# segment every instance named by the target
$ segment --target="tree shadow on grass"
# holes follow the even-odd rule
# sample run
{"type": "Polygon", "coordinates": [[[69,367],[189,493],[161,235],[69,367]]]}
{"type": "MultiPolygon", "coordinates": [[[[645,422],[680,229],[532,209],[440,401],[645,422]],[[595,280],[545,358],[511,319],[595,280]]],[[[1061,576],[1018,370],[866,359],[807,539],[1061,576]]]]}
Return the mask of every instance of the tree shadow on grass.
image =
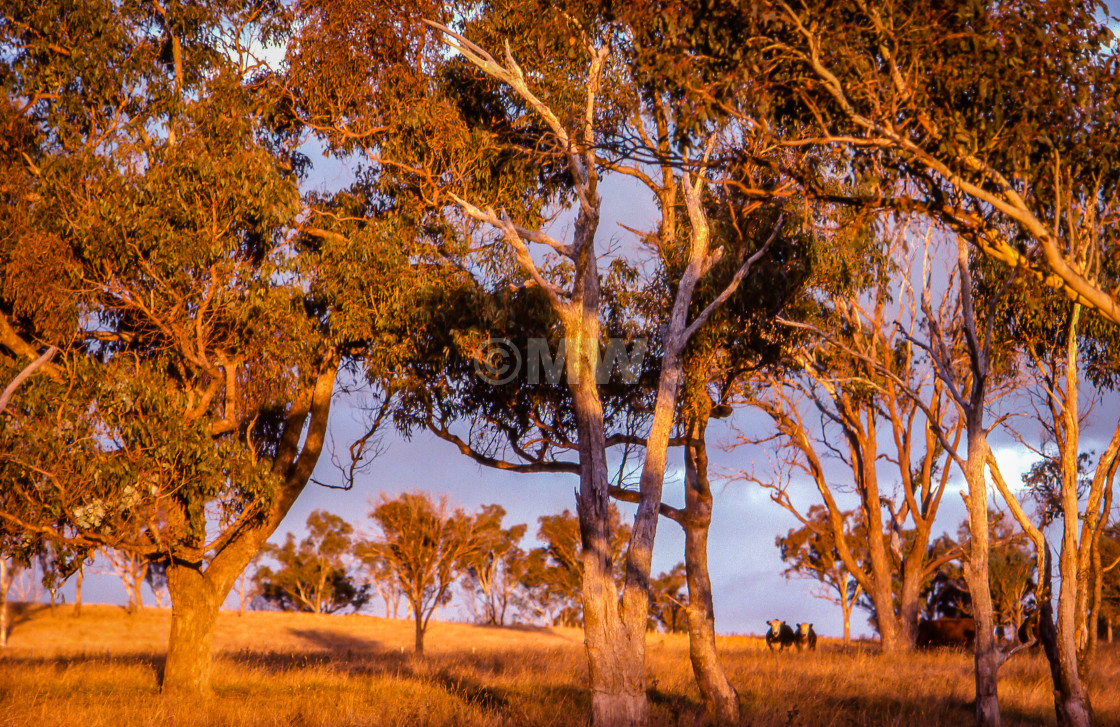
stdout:
{"type": "Polygon", "coordinates": [[[665,691],[657,687],[647,688],[646,694],[651,706],[661,707],[675,714],[696,712],[702,709],[701,704],[696,700],[686,695],[665,691]]]}
{"type": "Polygon", "coordinates": [[[310,644],[338,656],[345,654],[349,657],[355,652],[366,655],[385,651],[381,642],[371,639],[324,629],[302,628],[289,628],[289,632],[310,644]]]}
{"type": "Polygon", "coordinates": [[[507,710],[510,703],[508,697],[503,694],[503,690],[486,686],[475,680],[445,672],[441,672],[427,676],[431,681],[448,693],[466,703],[474,705],[487,712],[495,712],[507,710]]]}
{"type": "Polygon", "coordinates": [[[7,603],[8,613],[8,634],[9,640],[18,627],[33,620],[37,615],[50,610],[50,605],[31,602],[22,602],[10,601],[7,603]]]}
{"type": "Polygon", "coordinates": [[[62,673],[73,667],[92,666],[100,668],[125,667],[142,667],[152,670],[159,678],[162,674],[166,655],[155,652],[143,652],[123,654],[105,653],[90,653],[44,656],[7,655],[4,661],[8,664],[21,666],[25,668],[46,667],[52,668],[58,673],[62,673]]]}
{"type": "MultiPolygon", "coordinates": [[[[806,706],[793,699],[770,699],[754,694],[744,699],[744,714],[759,717],[768,712],[776,719],[799,727],[815,724],[825,714],[836,725],[965,725],[975,720],[974,704],[950,697],[931,699],[907,698],[903,696],[888,698],[877,696],[854,694],[846,696],[824,696],[817,694],[806,706]]],[[[1005,707],[1002,711],[1005,721],[1011,714],[1005,707]]]]}

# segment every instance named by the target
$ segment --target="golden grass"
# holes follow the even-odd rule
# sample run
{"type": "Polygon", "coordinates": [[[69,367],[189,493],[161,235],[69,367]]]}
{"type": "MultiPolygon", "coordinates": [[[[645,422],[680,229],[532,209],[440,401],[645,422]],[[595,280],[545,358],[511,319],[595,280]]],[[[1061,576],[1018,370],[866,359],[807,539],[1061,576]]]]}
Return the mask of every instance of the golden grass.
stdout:
{"type": "MultiPolygon", "coordinates": [[[[0,725],[123,727],[135,725],[322,725],[582,725],[588,722],[589,702],[581,631],[562,628],[493,628],[434,622],[426,640],[426,658],[411,655],[412,623],[370,617],[267,613],[221,613],[215,638],[214,697],[194,703],[170,703],[159,695],[157,680],[169,630],[170,612],[153,608],[133,617],[114,606],[85,606],[79,619],[65,606],[53,614],[40,606],[18,619],[8,648],[0,654],[0,725]]],[[[949,651],[894,657],[876,655],[873,646],[842,647],[825,638],[818,653],[769,654],[759,637],[723,637],[720,642],[729,675],[744,700],[744,723],[758,727],[784,725],[965,725],[971,722],[972,671],[970,654],[949,651]]],[[[656,725],[694,725],[699,707],[683,636],[650,634],[648,658],[652,712],[656,725]]],[[[1000,689],[1005,725],[1053,724],[1050,680],[1041,655],[1022,653],[1002,668],[1000,689]]],[[[1100,725],[1120,725],[1120,646],[1104,645],[1095,676],[1094,705],[1100,725]]]]}

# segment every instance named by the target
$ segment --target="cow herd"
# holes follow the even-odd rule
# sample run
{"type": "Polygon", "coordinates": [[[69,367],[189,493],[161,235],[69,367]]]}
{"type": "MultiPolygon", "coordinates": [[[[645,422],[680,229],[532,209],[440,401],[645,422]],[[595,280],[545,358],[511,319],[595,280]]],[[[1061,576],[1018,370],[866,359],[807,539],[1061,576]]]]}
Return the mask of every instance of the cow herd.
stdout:
{"type": "MultiPolygon", "coordinates": [[[[916,644],[919,648],[955,647],[968,647],[974,645],[976,634],[975,619],[967,618],[945,618],[919,621],[917,633],[916,644]]],[[[806,647],[815,651],[817,643],[817,636],[811,623],[798,623],[796,630],[779,618],[767,622],[769,628],[765,636],[765,642],[770,651],[782,651],[788,647],[796,647],[799,651],[806,647]]],[[[1038,614],[1031,614],[1022,624],[1015,635],[1020,643],[1038,642],[1038,614]]]]}
{"type": "Polygon", "coordinates": [[[764,640],[772,652],[777,644],[779,653],[787,647],[794,646],[800,651],[806,646],[811,650],[816,650],[817,636],[811,623],[799,623],[796,631],[785,622],[778,619],[767,621],[769,627],[764,640]]]}

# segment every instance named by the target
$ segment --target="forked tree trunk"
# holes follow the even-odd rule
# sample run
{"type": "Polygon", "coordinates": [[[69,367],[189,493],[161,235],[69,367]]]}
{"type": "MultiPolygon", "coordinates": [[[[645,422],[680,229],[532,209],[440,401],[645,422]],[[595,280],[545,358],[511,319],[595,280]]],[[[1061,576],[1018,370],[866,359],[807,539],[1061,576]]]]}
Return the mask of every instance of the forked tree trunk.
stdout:
{"type": "MultiPolygon", "coordinates": [[[[583,568],[581,591],[584,619],[585,648],[588,657],[592,710],[592,723],[598,727],[647,724],[649,715],[645,671],[645,623],[635,636],[626,629],[619,614],[619,596],[614,577],[610,544],[609,485],[601,405],[593,385],[594,369],[589,370],[576,371],[581,380],[573,389],[575,410],[578,428],[581,469],[578,513],[581,527],[581,560],[583,568]]],[[[579,355],[590,346],[577,344],[568,355],[579,355]]],[[[585,340],[597,346],[597,337],[585,340]]]]}
{"type": "Polygon", "coordinates": [[[1047,649],[1053,678],[1056,719],[1060,727],[1090,727],[1092,718],[1088,692],[1080,672],[1080,658],[1087,647],[1088,607],[1090,582],[1089,551],[1096,523],[1096,508],[1100,506],[1099,479],[1094,477],[1094,486],[1086,510],[1083,537],[1086,547],[1084,569],[1081,560],[1078,536],[1082,523],[1078,492],[1079,423],[1078,322],[1081,308],[1075,304],[1072,310],[1064,352],[1065,378],[1060,398],[1051,404],[1061,461],[1060,499],[1063,525],[1059,561],[1061,582],[1056,619],[1056,638],[1052,649],[1047,649]]]}
{"type": "Polygon", "coordinates": [[[690,422],[685,456],[686,474],[685,479],[686,507],[681,524],[685,532],[685,562],[689,602],[686,610],[691,661],[696,681],[708,716],[718,724],[739,724],[740,708],[738,694],[727,678],[716,648],[714,607],[708,564],[707,548],[713,501],[707,474],[708,463],[705,440],[707,415],[704,411],[690,422]]]}
{"type": "Polygon", "coordinates": [[[284,425],[272,470],[280,479],[279,488],[262,521],[249,521],[232,533],[204,567],[201,558],[191,563],[179,557],[167,565],[167,583],[172,603],[172,620],[166,661],[161,685],[164,692],[174,694],[206,695],[211,692],[211,667],[213,632],[221,605],[232,590],[236,580],[278,526],[306,485],[317,462],[324,443],[337,369],[333,361],[327,361],[312,388],[293,404],[284,425]]]}
{"type": "MultiPolygon", "coordinates": [[[[1038,621],[1037,635],[1048,662],[1054,687],[1053,691],[1056,717],[1059,725],[1082,724],[1091,724],[1091,715],[1085,709],[1077,709],[1077,705],[1066,697],[1071,691],[1067,678],[1068,666],[1062,662],[1067,659],[1068,647],[1063,647],[1063,637],[1058,631],[1052,606],[1052,560],[1048,546],[1043,544],[1039,559],[1040,579],[1038,621]],[[1081,722],[1070,722],[1070,716],[1086,720],[1081,722]]],[[[1040,540],[1042,535],[1036,533],[1040,540]]]]}
{"type": "MultiPolygon", "coordinates": [[[[906,642],[895,611],[894,580],[894,568],[886,543],[875,453],[878,453],[875,416],[869,412],[866,425],[860,426],[861,422],[845,425],[845,433],[849,439],[852,462],[858,464],[857,485],[861,500],[862,512],[868,535],[867,541],[871,580],[870,588],[865,588],[876,609],[876,622],[880,637],[882,652],[893,653],[909,650],[913,645],[906,642]]],[[[839,412],[845,410],[838,405],[839,412]]]]}

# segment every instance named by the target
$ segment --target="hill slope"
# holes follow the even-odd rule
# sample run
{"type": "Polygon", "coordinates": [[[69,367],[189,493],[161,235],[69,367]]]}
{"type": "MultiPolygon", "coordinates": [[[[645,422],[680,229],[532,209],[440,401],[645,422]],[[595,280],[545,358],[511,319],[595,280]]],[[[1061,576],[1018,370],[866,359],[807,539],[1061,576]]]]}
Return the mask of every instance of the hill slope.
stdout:
{"type": "MultiPolygon", "coordinates": [[[[0,725],[72,725],[76,727],[149,725],[583,725],[590,715],[582,634],[578,629],[517,627],[497,628],[434,622],[426,640],[426,658],[411,655],[412,623],[370,617],[272,613],[221,613],[216,634],[215,697],[195,704],[166,703],[157,688],[170,618],[167,610],[149,609],[133,617],[114,606],[84,606],[82,618],[74,618],[69,607],[30,609],[17,618],[8,649],[0,652],[0,725]]],[[[817,653],[769,654],[758,637],[723,637],[720,643],[732,681],[743,697],[745,718],[751,725],[959,725],[971,722],[971,655],[952,651],[900,657],[882,657],[866,646],[845,648],[826,639],[817,653]]],[[[651,634],[649,642],[650,697],[656,724],[694,725],[699,708],[684,636],[651,634]]],[[[1006,725],[1053,724],[1049,678],[1041,656],[1022,654],[1002,668],[1000,692],[1006,725]]],[[[1106,644],[1095,677],[1094,705],[1100,725],[1120,725],[1120,692],[1111,688],[1120,676],[1120,651],[1106,644]]]]}

